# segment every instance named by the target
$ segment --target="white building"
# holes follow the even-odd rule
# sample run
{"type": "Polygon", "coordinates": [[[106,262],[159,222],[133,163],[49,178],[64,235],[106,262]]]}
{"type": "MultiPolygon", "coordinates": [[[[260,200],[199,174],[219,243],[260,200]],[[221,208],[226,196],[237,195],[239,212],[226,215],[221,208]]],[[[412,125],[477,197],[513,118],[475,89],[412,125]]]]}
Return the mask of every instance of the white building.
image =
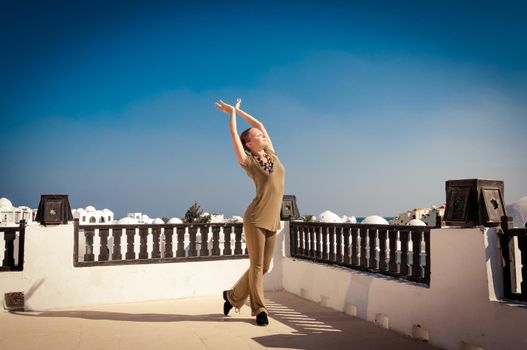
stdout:
{"type": "Polygon", "coordinates": [[[32,209],[26,206],[14,207],[9,199],[2,197],[0,200],[0,225],[4,226],[13,225],[18,225],[21,220],[25,220],[27,224],[28,223],[33,223],[36,215],[36,209],[32,209]]]}
{"type": "Polygon", "coordinates": [[[119,220],[118,224],[162,224],[165,222],[160,218],[151,219],[148,215],[140,213],[141,212],[136,212],[132,213],[127,213],[126,217],[119,220]],[[135,221],[126,220],[124,219],[132,219],[135,221]]]}
{"type": "Polygon", "coordinates": [[[88,224],[112,224],[114,221],[114,214],[111,210],[107,209],[99,210],[92,206],[88,206],[85,208],[72,209],[72,214],[74,219],[79,219],[79,223],[83,225],[88,224]]]}
{"type": "Polygon", "coordinates": [[[220,214],[214,213],[210,214],[206,212],[201,215],[202,216],[210,216],[210,223],[223,223],[226,221],[224,217],[224,214],[220,214]]]}
{"type": "Polygon", "coordinates": [[[392,224],[399,225],[407,225],[413,220],[419,220],[423,222],[428,226],[436,226],[436,218],[438,214],[442,218],[444,215],[446,205],[444,204],[439,207],[433,206],[430,208],[416,208],[412,210],[398,214],[391,222],[392,224]]]}

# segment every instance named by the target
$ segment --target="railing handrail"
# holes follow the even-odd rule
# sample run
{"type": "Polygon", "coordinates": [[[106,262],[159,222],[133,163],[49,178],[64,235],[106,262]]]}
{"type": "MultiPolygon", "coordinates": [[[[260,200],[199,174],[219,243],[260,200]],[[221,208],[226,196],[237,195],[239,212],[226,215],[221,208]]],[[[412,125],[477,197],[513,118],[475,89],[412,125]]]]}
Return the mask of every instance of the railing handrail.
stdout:
{"type": "Polygon", "coordinates": [[[508,228],[502,231],[504,235],[513,236],[526,235],[527,233],[527,228],[518,228],[514,227],[516,228],[508,228]]]}
{"type": "Polygon", "coordinates": [[[387,228],[395,228],[399,230],[406,230],[404,231],[413,230],[422,230],[424,231],[432,229],[436,227],[430,226],[413,226],[409,225],[389,224],[379,224],[357,223],[338,223],[316,222],[308,222],[296,220],[295,221],[291,221],[291,223],[296,225],[301,224],[299,225],[316,226],[333,226],[352,227],[363,228],[361,227],[370,228],[380,228],[378,229],[387,228]]]}
{"type": "MultiPolygon", "coordinates": [[[[243,226],[243,223],[188,223],[166,224],[168,223],[160,224],[146,224],[139,223],[135,224],[79,224],[79,229],[121,229],[144,228],[166,228],[189,227],[204,227],[217,226],[221,227],[232,226],[243,226]]],[[[79,220],[75,219],[77,221],[79,220]]]]}

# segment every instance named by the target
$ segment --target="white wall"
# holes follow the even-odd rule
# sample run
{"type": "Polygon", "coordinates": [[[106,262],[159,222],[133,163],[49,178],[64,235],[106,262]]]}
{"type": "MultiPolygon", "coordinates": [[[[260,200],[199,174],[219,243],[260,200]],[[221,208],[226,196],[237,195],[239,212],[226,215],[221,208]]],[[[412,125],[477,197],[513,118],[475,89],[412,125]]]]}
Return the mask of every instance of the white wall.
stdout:
{"type": "Polygon", "coordinates": [[[323,304],[340,311],[356,312],[358,317],[370,321],[387,324],[390,328],[412,336],[413,327],[419,325],[421,331],[428,332],[431,343],[449,349],[460,349],[463,344],[470,344],[487,349],[527,349],[527,309],[525,305],[511,305],[494,300],[502,295],[501,272],[495,229],[445,229],[431,230],[431,283],[429,288],[412,283],[406,283],[365,273],[356,272],[337,267],[330,267],[286,257],[283,262],[283,285],[285,290],[323,304]]]}
{"type": "MultiPolygon", "coordinates": [[[[22,291],[25,295],[27,309],[38,310],[105,304],[211,295],[221,295],[221,291],[230,288],[248,267],[248,259],[218,260],[207,262],[191,262],[93,267],[73,268],[73,224],[49,226],[32,225],[26,227],[26,240],[24,272],[0,272],[0,297],[3,303],[4,293],[22,291]]],[[[281,289],[281,277],[280,258],[266,278],[266,283],[273,289],[281,289]]],[[[284,233],[279,233],[282,238],[284,233]]]]}

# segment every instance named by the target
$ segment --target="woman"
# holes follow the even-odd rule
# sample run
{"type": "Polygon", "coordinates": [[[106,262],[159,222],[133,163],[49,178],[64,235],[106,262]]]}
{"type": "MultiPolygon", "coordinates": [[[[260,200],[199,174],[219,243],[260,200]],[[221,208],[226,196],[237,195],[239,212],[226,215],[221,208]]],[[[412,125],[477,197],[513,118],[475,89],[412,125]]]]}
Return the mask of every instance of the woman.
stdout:
{"type": "Polygon", "coordinates": [[[216,102],[216,107],[224,113],[230,114],[230,132],[235,154],[240,164],[254,181],[256,188],[256,196],[246,210],[243,222],[250,262],[250,266],[231,290],[223,292],[224,304],[224,312],[226,316],[233,307],[240,308],[250,295],[252,316],[256,316],[256,324],[263,326],[268,324],[267,310],[264,303],[263,282],[263,275],[268,271],[271,261],[276,240],[276,233],[280,226],[280,212],[284,189],[284,169],[275,152],[270,138],[263,124],[256,119],[240,109],[241,99],[238,99],[234,107],[221,101],[216,102]],[[236,113],[252,126],[238,137],[236,122],[236,113]]]}

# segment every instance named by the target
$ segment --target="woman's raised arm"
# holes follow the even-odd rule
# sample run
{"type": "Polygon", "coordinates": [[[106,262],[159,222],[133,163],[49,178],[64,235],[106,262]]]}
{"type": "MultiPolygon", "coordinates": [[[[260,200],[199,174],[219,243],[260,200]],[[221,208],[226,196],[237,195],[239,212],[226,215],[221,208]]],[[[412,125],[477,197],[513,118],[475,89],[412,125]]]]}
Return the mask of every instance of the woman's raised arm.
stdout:
{"type": "Polygon", "coordinates": [[[240,164],[243,164],[247,156],[245,152],[237,131],[236,116],[236,111],[235,107],[224,102],[221,99],[219,102],[215,102],[216,107],[221,111],[225,113],[230,114],[230,134],[235,154],[240,164]]]}
{"type": "Polygon", "coordinates": [[[267,139],[269,148],[274,152],[274,150],[271,139],[264,126],[260,121],[255,118],[244,111],[240,109],[241,99],[237,99],[236,105],[235,108],[237,113],[254,128],[255,128],[261,131],[266,139],[267,139]]]}

